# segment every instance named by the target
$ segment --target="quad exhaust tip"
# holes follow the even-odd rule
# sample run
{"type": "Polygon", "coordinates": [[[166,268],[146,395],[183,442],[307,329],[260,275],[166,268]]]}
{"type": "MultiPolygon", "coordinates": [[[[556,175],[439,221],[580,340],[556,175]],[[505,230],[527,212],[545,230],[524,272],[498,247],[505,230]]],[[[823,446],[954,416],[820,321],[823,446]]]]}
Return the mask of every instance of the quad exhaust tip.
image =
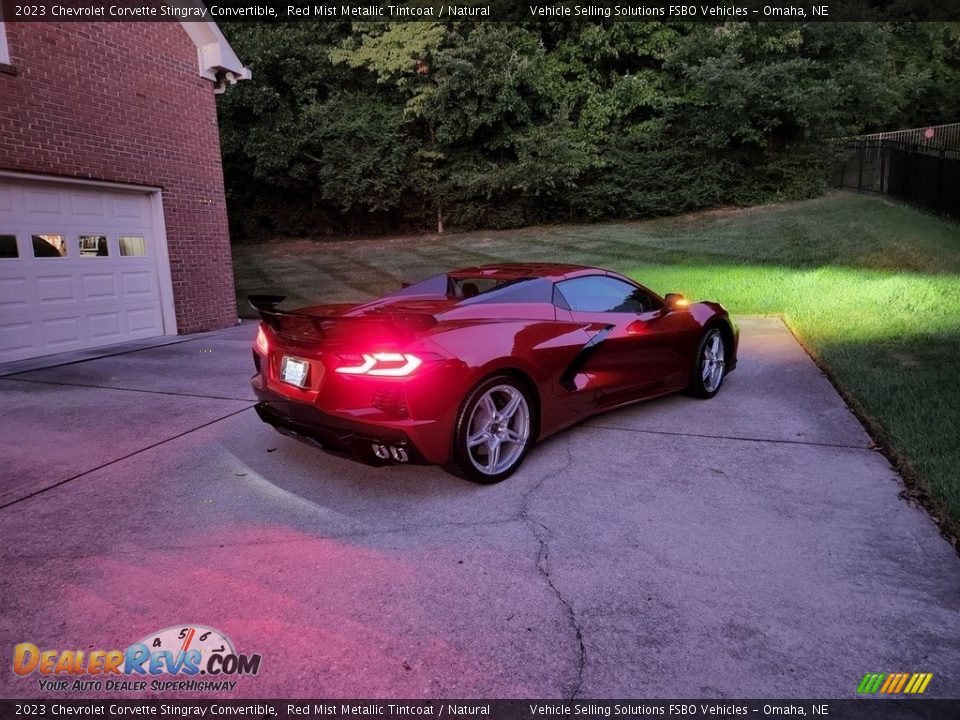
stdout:
{"type": "Polygon", "coordinates": [[[404,463],[409,462],[409,456],[406,450],[400,446],[389,446],[382,444],[372,443],[371,447],[375,456],[379,459],[384,460],[393,460],[397,462],[404,463]]]}

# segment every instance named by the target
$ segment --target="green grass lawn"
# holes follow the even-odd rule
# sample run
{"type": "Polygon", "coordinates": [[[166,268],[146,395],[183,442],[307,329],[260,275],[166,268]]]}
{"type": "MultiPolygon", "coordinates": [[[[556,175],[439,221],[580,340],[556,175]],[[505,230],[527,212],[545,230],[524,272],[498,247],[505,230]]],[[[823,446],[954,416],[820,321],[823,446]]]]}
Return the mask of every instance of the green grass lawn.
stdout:
{"type": "Polygon", "coordinates": [[[402,280],[415,280],[459,266],[508,260],[559,261],[605,266],[628,274],[659,292],[679,291],[694,299],[717,299],[735,314],[781,314],[863,418],[937,517],[946,517],[956,532],[960,522],[960,227],[873,196],[837,193],[819,199],[741,210],[723,210],[637,223],[527,228],[523,230],[338,242],[290,241],[233,248],[238,297],[257,291],[276,291],[289,295],[292,307],[299,303],[361,300],[397,288],[402,280]]]}

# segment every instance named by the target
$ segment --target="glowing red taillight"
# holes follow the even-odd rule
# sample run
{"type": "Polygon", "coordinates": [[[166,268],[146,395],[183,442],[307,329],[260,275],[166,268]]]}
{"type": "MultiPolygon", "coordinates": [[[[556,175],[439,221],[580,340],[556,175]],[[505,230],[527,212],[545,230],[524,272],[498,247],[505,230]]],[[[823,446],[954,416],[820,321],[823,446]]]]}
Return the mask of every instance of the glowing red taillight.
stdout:
{"type": "Polygon", "coordinates": [[[334,370],[338,373],[356,375],[365,375],[385,377],[401,377],[409,375],[423,363],[416,355],[392,352],[381,352],[379,353],[367,353],[342,359],[346,364],[339,366],[334,370]]]}
{"type": "Polygon", "coordinates": [[[263,324],[261,324],[258,329],[258,333],[255,342],[255,347],[262,355],[267,356],[269,355],[269,340],[265,332],[263,324]]]}

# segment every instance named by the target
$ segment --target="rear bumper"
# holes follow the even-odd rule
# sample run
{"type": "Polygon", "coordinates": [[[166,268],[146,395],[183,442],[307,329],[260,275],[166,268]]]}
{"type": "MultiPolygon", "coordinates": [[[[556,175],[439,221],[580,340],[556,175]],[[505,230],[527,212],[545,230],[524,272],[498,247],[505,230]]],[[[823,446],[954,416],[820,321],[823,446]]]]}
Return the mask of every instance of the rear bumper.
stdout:
{"type": "Polygon", "coordinates": [[[348,420],[325,413],[310,405],[289,400],[266,390],[255,389],[260,402],[254,407],[261,420],[272,426],[279,432],[331,453],[372,465],[407,464],[430,464],[404,430],[348,420]],[[379,457],[374,450],[374,445],[382,445],[389,449],[394,448],[403,450],[406,460],[402,462],[395,457],[385,458],[379,457]]]}

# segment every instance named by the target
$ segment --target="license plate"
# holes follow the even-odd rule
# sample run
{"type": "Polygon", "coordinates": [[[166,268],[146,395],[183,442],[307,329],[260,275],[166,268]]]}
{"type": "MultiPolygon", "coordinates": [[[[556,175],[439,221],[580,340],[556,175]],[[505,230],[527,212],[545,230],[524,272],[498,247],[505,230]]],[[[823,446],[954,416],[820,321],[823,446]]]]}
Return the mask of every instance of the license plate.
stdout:
{"type": "Polygon", "coordinates": [[[307,379],[309,365],[307,361],[285,356],[282,361],[281,368],[281,378],[284,382],[301,387],[305,387],[307,379]]]}

